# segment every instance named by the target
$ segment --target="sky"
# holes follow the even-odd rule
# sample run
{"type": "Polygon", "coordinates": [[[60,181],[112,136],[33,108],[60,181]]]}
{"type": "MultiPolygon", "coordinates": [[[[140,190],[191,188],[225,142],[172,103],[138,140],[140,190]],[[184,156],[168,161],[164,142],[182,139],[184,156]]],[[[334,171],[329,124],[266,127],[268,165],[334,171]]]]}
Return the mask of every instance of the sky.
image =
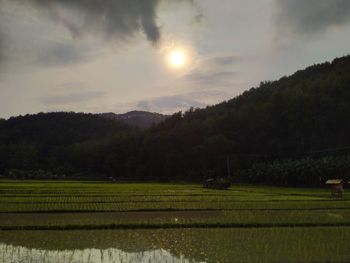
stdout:
{"type": "Polygon", "coordinates": [[[143,110],[168,114],[194,107],[205,107],[234,97],[266,80],[276,80],[313,64],[325,62],[350,53],[350,1],[346,0],[132,0],[0,0],[0,118],[41,112],[62,111],[90,112],[94,113],[107,112],[123,113],[132,110],[143,110]],[[175,51],[181,54],[180,62],[171,58],[175,51]]]}

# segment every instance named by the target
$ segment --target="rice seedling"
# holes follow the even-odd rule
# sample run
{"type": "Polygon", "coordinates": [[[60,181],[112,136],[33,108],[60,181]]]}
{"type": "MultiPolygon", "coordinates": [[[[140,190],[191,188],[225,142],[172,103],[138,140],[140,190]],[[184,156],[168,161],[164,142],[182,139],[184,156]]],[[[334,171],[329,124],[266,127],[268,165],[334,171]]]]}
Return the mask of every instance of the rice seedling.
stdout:
{"type": "Polygon", "coordinates": [[[229,189],[224,191],[204,189],[200,184],[150,183],[124,183],[57,181],[9,181],[0,181],[0,257],[6,258],[6,262],[15,262],[18,258],[8,255],[24,255],[30,260],[34,255],[48,262],[60,262],[55,259],[74,261],[75,256],[96,262],[113,262],[123,260],[134,260],[133,255],[139,260],[167,260],[171,262],[231,262],[232,257],[241,262],[253,262],[350,261],[350,256],[345,244],[350,241],[350,199],[347,194],[341,199],[331,198],[328,189],[309,189],[240,185],[234,185],[229,189]],[[73,246],[75,237],[84,244],[83,248],[73,246]],[[46,240],[47,234],[55,237],[60,243],[46,240]],[[59,253],[60,248],[69,252],[59,253]],[[37,250],[25,250],[32,247],[37,250]],[[127,254],[131,251],[137,254],[127,254]]]}

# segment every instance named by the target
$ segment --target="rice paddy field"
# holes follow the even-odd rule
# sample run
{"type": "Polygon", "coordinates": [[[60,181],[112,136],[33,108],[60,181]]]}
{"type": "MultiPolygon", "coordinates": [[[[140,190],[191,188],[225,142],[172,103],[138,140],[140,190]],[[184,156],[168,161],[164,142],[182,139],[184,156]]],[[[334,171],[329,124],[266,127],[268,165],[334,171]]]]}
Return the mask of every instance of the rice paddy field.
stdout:
{"type": "Polygon", "coordinates": [[[0,262],[226,262],[350,262],[350,194],[340,199],[331,198],[329,189],[309,189],[238,185],[234,185],[226,191],[204,189],[200,184],[172,183],[121,183],[99,182],[49,181],[19,181],[1,180],[0,185],[0,262]]]}

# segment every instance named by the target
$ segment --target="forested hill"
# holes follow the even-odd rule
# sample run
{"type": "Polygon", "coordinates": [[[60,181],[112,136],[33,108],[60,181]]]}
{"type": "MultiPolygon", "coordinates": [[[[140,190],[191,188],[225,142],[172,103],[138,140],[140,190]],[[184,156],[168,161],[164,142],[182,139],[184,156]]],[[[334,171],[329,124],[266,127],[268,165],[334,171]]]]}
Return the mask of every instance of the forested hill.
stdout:
{"type": "Polygon", "coordinates": [[[0,139],[1,145],[8,144],[30,144],[35,143],[51,145],[64,146],[89,140],[97,140],[115,135],[119,133],[128,131],[133,128],[124,123],[112,120],[105,119],[93,114],[89,114],[69,112],[55,112],[51,113],[40,113],[38,114],[15,117],[0,122],[0,139]]]}
{"type": "Polygon", "coordinates": [[[289,77],[284,77],[277,81],[262,82],[258,88],[254,88],[233,99],[205,109],[187,112],[184,116],[177,114],[153,130],[153,134],[166,134],[170,131],[175,136],[184,140],[192,135],[205,141],[220,137],[223,141],[230,140],[226,144],[232,144],[230,152],[240,154],[290,155],[341,147],[350,146],[350,123],[348,119],[350,115],[350,56],[336,59],[331,63],[326,63],[312,66],[297,72],[289,77]],[[189,134],[185,136],[180,132],[186,130],[189,134]]]}
{"type": "Polygon", "coordinates": [[[166,119],[169,116],[161,114],[143,111],[131,111],[123,114],[107,113],[102,113],[98,115],[100,116],[109,119],[120,121],[124,122],[130,125],[142,128],[148,128],[154,125],[158,124],[166,119]]]}
{"type": "Polygon", "coordinates": [[[244,168],[256,162],[287,158],[302,158],[312,156],[315,151],[325,155],[333,150],[350,146],[350,56],[335,59],[332,63],[326,63],[312,66],[297,72],[289,77],[284,77],[277,81],[269,82],[264,82],[257,88],[253,88],[239,96],[226,102],[201,110],[188,111],[184,116],[180,113],[174,116],[147,133],[145,141],[145,148],[152,151],[147,155],[152,163],[152,170],[156,166],[158,176],[172,174],[176,175],[184,174],[186,169],[189,176],[197,177],[206,173],[201,171],[213,171],[217,174],[225,174],[225,155],[231,155],[231,170],[244,168]]]}
{"type": "MultiPolygon", "coordinates": [[[[233,176],[257,163],[289,158],[298,160],[307,157],[313,158],[315,152],[320,156],[332,155],[340,149],[350,147],[350,64],[350,56],[336,59],[331,63],[316,65],[297,72],[289,77],[284,77],[277,81],[261,83],[259,87],[250,89],[234,99],[203,109],[192,109],[185,113],[177,113],[155,126],[145,131],[128,132],[111,137],[105,136],[104,132],[112,133],[124,129],[122,124],[113,124],[107,122],[99,127],[101,134],[82,143],[71,143],[80,139],[78,135],[73,136],[69,147],[48,147],[49,157],[38,154],[34,151],[30,154],[22,154],[22,159],[12,158],[28,147],[20,132],[13,134],[14,141],[4,141],[3,133],[8,131],[9,120],[2,123],[0,158],[5,161],[1,169],[3,174],[10,169],[43,169],[64,172],[68,175],[76,173],[103,175],[126,178],[149,179],[176,179],[199,180],[210,176],[222,176],[227,174],[227,158],[230,162],[230,169],[233,176]],[[26,167],[21,162],[29,157],[33,159],[26,167]]],[[[271,178],[259,179],[259,181],[274,183],[271,178]]],[[[79,124],[75,124],[78,132],[85,129],[79,124]]],[[[47,128],[40,137],[53,130],[47,128]]],[[[32,132],[34,137],[37,131],[33,129],[32,132]]],[[[38,145],[30,145],[34,150],[38,145]]]]}
{"type": "MultiPolygon", "coordinates": [[[[83,158],[82,153],[87,149],[84,147],[91,147],[87,151],[89,155],[96,150],[99,143],[129,134],[137,133],[138,129],[123,122],[106,119],[94,114],[90,114],[67,112],[57,112],[53,113],[42,113],[9,118],[8,120],[0,120],[0,174],[7,174],[13,170],[22,170],[24,175],[29,171],[35,171],[40,170],[63,174],[73,172],[71,166],[67,161],[74,157],[78,159],[83,158]]],[[[74,173],[80,171],[74,169],[74,173]]]]}

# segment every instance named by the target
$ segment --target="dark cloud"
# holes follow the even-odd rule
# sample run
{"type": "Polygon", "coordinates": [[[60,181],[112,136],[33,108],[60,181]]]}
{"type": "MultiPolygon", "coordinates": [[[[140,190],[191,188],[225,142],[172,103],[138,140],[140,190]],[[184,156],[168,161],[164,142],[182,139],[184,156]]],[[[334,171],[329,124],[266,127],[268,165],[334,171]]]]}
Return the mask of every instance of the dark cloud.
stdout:
{"type": "MultiPolygon", "coordinates": [[[[196,14],[194,17],[194,22],[199,24],[203,21],[205,17],[202,10],[200,6],[197,2],[194,1],[196,0],[187,0],[190,3],[194,9],[196,14]]],[[[185,0],[183,0],[183,1],[187,1],[185,0]]]]}
{"type": "Polygon", "coordinates": [[[62,66],[79,63],[85,62],[91,59],[93,56],[89,48],[83,47],[77,45],[61,43],[55,43],[48,46],[39,53],[36,61],[35,61],[38,65],[47,67],[56,66],[62,66]]]}
{"type": "Polygon", "coordinates": [[[41,103],[47,105],[63,105],[82,102],[88,101],[96,98],[100,98],[101,96],[105,95],[105,92],[99,91],[86,91],[84,92],[77,92],[68,94],[52,96],[43,97],[36,99],[41,103]]]}
{"type": "MultiPolygon", "coordinates": [[[[60,66],[68,64],[79,63],[90,59],[88,50],[76,44],[76,40],[74,44],[54,44],[51,46],[40,48],[39,57],[32,58],[38,54],[29,49],[36,45],[34,41],[27,43],[25,47],[16,40],[11,39],[7,40],[8,44],[5,48],[3,41],[6,38],[1,29],[4,27],[8,32],[13,32],[16,39],[16,21],[15,12],[11,11],[17,5],[23,8],[38,10],[40,14],[48,17],[56,23],[65,27],[69,30],[74,37],[78,37],[88,35],[98,36],[108,40],[113,40],[126,41],[143,32],[146,37],[153,45],[157,44],[161,37],[160,28],[157,23],[157,8],[161,2],[168,3],[184,4],[185,3],[196,7],[194,0],[83,0],[0,0],[0,65],[7,61],[17,61],[16,55],[22,59],[30,57],[31,61],[43,66],[60,66]],[[13,48],[11,41],[17,41],[13,48]],[[7,46],[11,46],[10,50],[7,46]]],[[[37,39],[42,36],[38,35],[37,39]]]]}
{"type": "Polygon", "coordinates": [[[160,37],[160,29],[156,22],[157,17],[156,14],[157,6],[161,0],[15,0],[19,3],[30,4],[37,8],[47,11],[51,18],[67,27],[73,35],[78,36],[87,33],[102,34],[107,38],[119,38],[124,39],[132,36],[141,31],[145,33],[147,39],[154,43],[158,41],[160,37]]]}
{"type": "Polygon", "coordinates": [[[276,12],[274,17],[278,32],[282,36],[291,34],[296,35],[307,35],[322,32],[330,27],[340,25],[350,21],[350,0],[275,0],[276,12]]]}

